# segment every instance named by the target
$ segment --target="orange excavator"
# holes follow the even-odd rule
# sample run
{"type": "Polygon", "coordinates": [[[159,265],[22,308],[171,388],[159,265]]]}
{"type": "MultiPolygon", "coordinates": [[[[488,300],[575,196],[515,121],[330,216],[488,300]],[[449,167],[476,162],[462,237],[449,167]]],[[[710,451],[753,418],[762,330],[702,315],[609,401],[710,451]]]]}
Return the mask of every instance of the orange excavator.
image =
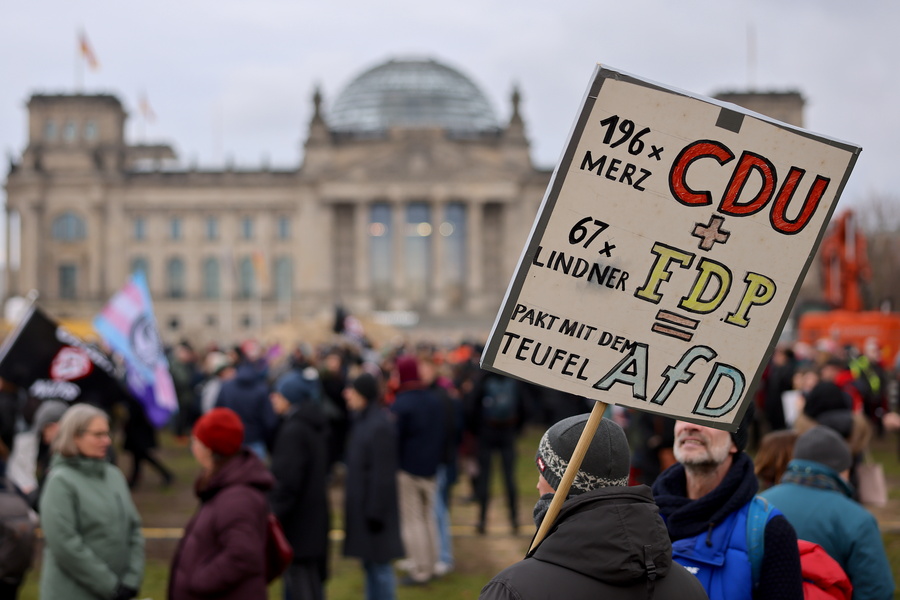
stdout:
{"type": "Polygon", "coordinates": [[[865,310],[865,285],[871,279],[872,273],[868,258],[865,236],[857,225],[853,212],[848,210],[835,219],[822,241],[820,251],[823,280],[823,298],[832,309],[821,312],[810,311],[803,314],[798,322],[798,340],[813,345],[824,339],[842,346],[852,345],[861,350],[870,338],[875,338],[879,343],[882,359],[891,365],[900,348],[900,313],[865,310]]]}

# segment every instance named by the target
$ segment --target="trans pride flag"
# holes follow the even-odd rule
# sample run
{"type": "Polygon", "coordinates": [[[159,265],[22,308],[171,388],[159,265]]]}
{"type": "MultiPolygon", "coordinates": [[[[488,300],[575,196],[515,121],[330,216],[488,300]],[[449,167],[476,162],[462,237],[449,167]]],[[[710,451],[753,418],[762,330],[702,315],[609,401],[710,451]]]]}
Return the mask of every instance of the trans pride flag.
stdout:
{"type": "Polygon", "coordinates": [[[108,346],[125,360],[127,376],[127,384],[132,394],[141,402],[151,423],[158,427],[163,426],[177,409],[177,400],[168,365],[158,333],[150,295],[145,276],[139,271],[133,275],[122,289],[114,295],[93,322],[93,326],[108,346]]]}

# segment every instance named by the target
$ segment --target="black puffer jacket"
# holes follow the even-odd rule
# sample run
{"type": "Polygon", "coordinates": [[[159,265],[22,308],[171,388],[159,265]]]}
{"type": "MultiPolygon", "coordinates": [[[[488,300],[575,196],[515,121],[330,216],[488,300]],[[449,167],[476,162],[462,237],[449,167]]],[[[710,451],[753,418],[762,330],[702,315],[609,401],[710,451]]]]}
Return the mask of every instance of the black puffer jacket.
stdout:
{"type": "Polygon", "coordinates": [[[707,595],[697,579],[672,560],[670,540],[649,488],[642,486],[601,488],[570,498],[564,503],[554,526],[539,547],[525,559],[507,568],[492,579],[482,590],[480,598],[486,600],[520,600],[562,598],[573,600],[602,598],[606,600],[636,599],[675,600],[706,599],[707,595]]]}

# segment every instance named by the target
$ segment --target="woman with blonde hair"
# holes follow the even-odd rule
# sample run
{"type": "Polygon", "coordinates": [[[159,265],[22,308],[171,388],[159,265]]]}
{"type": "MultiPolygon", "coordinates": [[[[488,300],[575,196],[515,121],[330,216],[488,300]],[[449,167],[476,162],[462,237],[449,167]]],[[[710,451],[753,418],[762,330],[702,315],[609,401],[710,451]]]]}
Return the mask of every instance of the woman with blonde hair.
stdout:
{"type": "Polygon", "coordinates": [[[53,445],[54,454],[40,500],[41,525],[45,541],[39,596],[43,600],[127,600],[136,596],[142,582],[144,566],[144,540],[141,533],[140,517],[133,503],[125,477],[118,468],[106,459],[111,442],[108,416],[102,410],[87,404],[77,404],[66,410],[59,422],[59,430],[53,445]]]}

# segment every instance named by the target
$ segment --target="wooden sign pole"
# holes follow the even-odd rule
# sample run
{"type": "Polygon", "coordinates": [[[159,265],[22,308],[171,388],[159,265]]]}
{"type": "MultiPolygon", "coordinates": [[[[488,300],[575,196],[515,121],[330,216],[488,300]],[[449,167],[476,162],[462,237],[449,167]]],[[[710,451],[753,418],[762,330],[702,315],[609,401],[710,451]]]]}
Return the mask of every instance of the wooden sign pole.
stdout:
{"type": "Polygon", "coordinates": [[[577,473],[605,413],[607,406],[604,402],[596,401],[570,460],[541,525],[534,538],[528,552],[530,554],[541,543],[552,527],[577,473]]]}

